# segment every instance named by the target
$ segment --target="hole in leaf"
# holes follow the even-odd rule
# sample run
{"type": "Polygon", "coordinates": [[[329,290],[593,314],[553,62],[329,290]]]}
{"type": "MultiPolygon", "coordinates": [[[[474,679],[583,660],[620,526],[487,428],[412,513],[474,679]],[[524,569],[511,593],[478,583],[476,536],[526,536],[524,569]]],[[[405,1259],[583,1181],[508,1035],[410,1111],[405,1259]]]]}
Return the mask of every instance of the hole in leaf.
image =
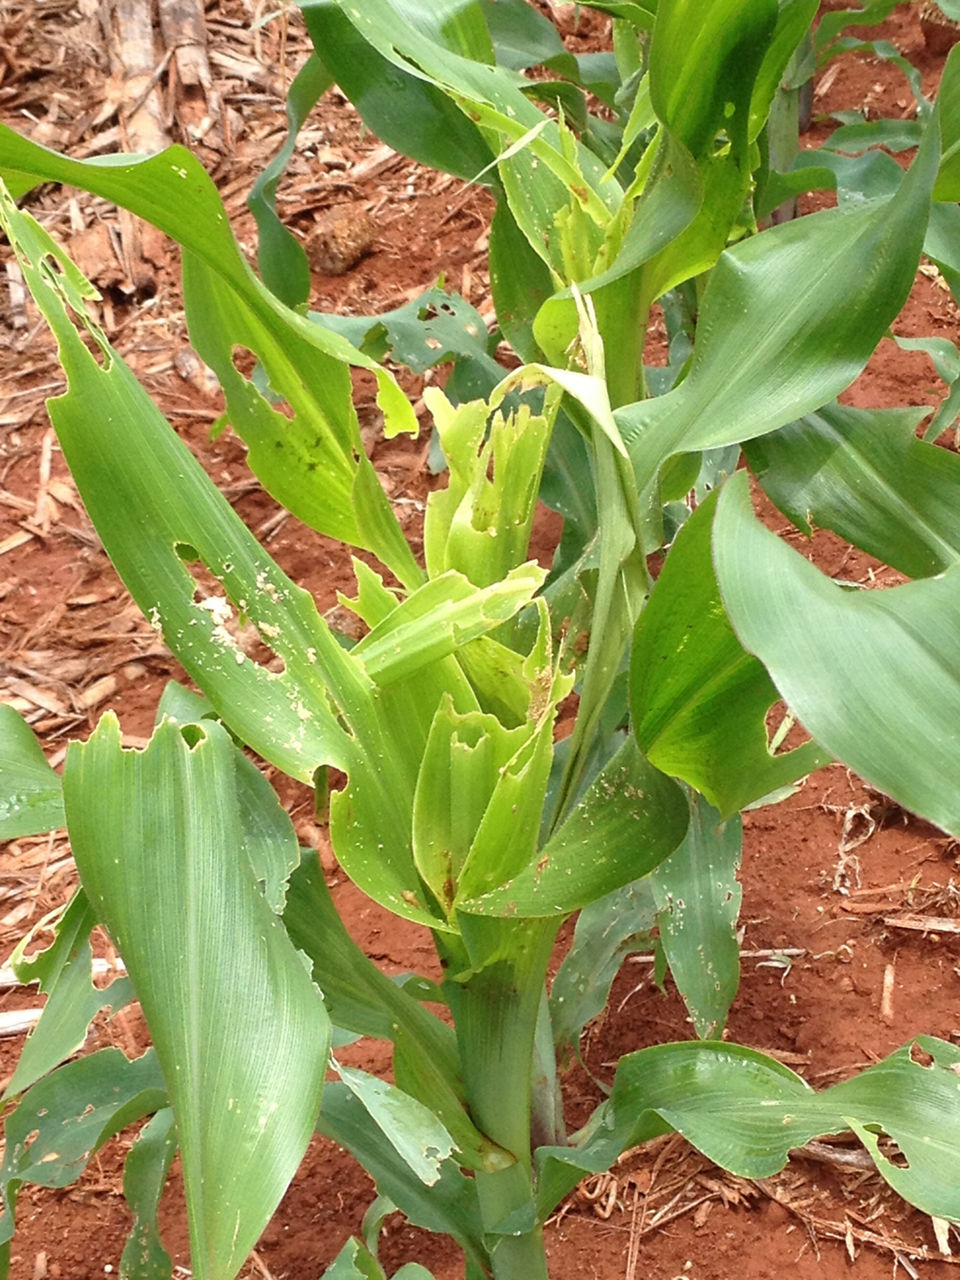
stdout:
{"type": "Polygon", "coordinates": [[[190,544],[183,542],[178,542],[174,544],[174,548],[180,559],[186,563],[195,563],[201,560],[199,552],[190,544]]]}
{"type": "Polygon", "coordinates": [[[880,1149],[882,1154],[890,1164],[899,1169],[910,1169],[910,1163],[906,1156],[895,1141],[888,1136],[880,1139],[880,1149]]]}
{"type": "MultiPolygon", "coordinates": [[[[177,544],[179,554],[185,559],[180,547],[194,552],[195,559],[191,561],[189,571],[194,583],[192,602],[196,609],[212,619],[211,640],[233,654],[238,666],[248,659],[273,674],[281,674],[285,669],[284,659],[270,646],[270,640],[281,633],[279,626],[265,622],[255,625],[247,615],[249,604],[246,600],[236,601],[229,596],[221,580],[212,572],[189,544],[177,544]]],[[[263,594],[270,596],[276,590],[263,574],[263,594]]],[[[224,565],[224,572],[230,572],[231,565],[224,565]]]]}
{"type": "Polygon", "coordinates": [[[932,1055],[921,1047],[917,1042],[912,1042],[910,1049],[910,1058],[913,1063],[924,1068],[931,1068],[934,1064],[934,1059],[932,1055]]]}

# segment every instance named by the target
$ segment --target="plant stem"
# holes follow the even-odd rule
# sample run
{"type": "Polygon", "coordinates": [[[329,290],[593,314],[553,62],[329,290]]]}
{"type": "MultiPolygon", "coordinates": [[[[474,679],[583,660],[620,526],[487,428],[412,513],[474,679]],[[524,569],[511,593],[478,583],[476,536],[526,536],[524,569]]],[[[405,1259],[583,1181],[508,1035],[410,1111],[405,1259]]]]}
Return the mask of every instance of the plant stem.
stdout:
{"type": "Polygon", "coordinates": [[[541,1227],[536,1224],[531,1149],[531,1104],[534,1044],[547,966],[559,922],[554,920],[509,921],[475,916],[460,916],[463,944],[441,941],[448,974],[444,989],[455,1021],[464,1086],[472,1120],[484,1134],[515,1156],[516,1163],[498,1172],[476,1172],[476,1182],[485,1232],[500,1237],[490,1251],[493,1280],[548,1280],[541,1227]]]}

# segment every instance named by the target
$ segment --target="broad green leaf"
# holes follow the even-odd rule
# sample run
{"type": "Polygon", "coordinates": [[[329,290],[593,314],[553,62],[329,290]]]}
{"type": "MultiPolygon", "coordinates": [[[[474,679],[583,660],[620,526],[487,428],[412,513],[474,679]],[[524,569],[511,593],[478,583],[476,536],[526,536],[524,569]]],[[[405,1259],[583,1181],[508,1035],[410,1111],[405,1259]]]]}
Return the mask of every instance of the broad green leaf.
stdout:
{"type": "MultiPolygon", "coordinates": [[[[291,820],[273,788],[254,762],[237,749],[234,756],[237,785],[237,798],[242,835],[242,848],[262,886],[271,910],[277,913],[283,912],[287,882],[291,873],[300,863],[300,848],[291,820]]],[[[155,728],[168,716],[182,726],[217,717],[212,705],[204,698],[171,680],[165,687],[155,718],[155,728]]]]}
{"type": "Polygon", "coordinates": [[[933,195],[935,201],[954,202],[960,199],[960,52],[955,46],[950,52],[942,73],[937,98],[943,123],[943,133],[941,165],[933,195]]]}
{"type": "Polygon", "coordinates": [[[376,377],[388,432],[417,430],[415,416],[392,376],[337,335],[316,326],[286,306],[254,277],[231,232],[222,203],[209,176],[187,149],[175,146],[153,157],[109,157],[77,162],[58,155],[0,126],[0,174],[69,183],[118,203],[154,223],[180,243],[184,251],[184,287],[191,337],[198,351],[217,372],[227,394],[229,417],[265,470],[264,483],[286,507],[325,533],[373,550],[404,580],[416,581],[417,570],[361,444],[347,365],[366,367],[376,377]],[[238,372],[233,359],[237,346],[255,351],[274,393],[284,398],[294,412],[292,419],[274,409],[256,386],[238,372]],[[282,452],[287,467],[278,466],[282,452]]]}
{"type": "Polygon", "coordinates": [[[828,529],[913,578],[927,577],[941,572],[960,561],[960,532],[955,518],[960,490],[960,457],[917,439],[914,430],[928,412],[925,408],[862,410],[832,404],[746,446],[747,457],[766,493],[799,528],[809,535],[812,525],[828,529]]]}
{"type": "Polygon", "coordinates": [[[48,764],[42,749],[31,730],[11,706],[0,703],[0,840],[45,833],[64,825],[60,777],[48,764]]]}
{"type": "Polygon", "coordinates": [[[497,62],[518,71],[547,63],[553,69],[575,77],[577,73],[576,62],[566,49],[555,25],[544,15],[524,0],[481,0],[480,6],[489,32],[497,62]]]}
{"type": "MultiPolygon", "coordinates": [[[[749,140],[753,141],[758,137],[767,120],[771,106],[800,43],[808,31],[819,7],[817,0],[780,0],[776,25],[753,86],[750,108],[749,140]]],[[[795,82],[790,87],[797,87],[795,82]]]]}
{"type": "Polygon", "coordinates": [[[551,985],[550,1009],[555,1041],[559,1049],[577,1042],[582,1029],[606,1007],[612,985],[626,955],[651,946],[656,917],[656,905],[652,897],[649,876],[624,886],[585,906],[578,916],[572,944],[551,985]]]}
{"type": "Polygon", "coordinates": [[[882,1176],[906,1199],[925,1212],[954,1220],[960,1219],[960,1094],[957,1081],[960,1052],[953,1046],[930,1037],[917,1037],[918,1059],[933,1058],[927,1066],[914,1058],[909,1044],[861,1074],[821,1092],[814,1092],[799,1076],[757,1052],[735,1046],[708,1043],[663,1045],[628,1056],[620,1062],[609,1107],[618,1121],[630,1115],[641,1134],[655,1117],[680,1131],[710,1159],[743,1177],[769,1177],[784,1167],[790,1150],[818,1136],[854,1128],[866,1142],[882,1176]],[[876,1149],[877,1129],[892,1138],[910,1166],[902,1169],[876,1149]]]}
{"type": "Polygon", "coordinates": [[[134,1217],[134,1224],[120,1260],[120,1280],[170,1280],[172,1273],[172,1260],[162,1244],[157,1223],[157,1211],[168,1173],[177,1148],[177,1139],[172,1110],[164,1107],[145,1125],[129,1153],[125,1162],[123,1186],[124,1196],[134,1217]]]}
{"type": "Polygon", "coordinates": [[[741,854],[741,824],[739,816],[724,820],[702,797],[692,795],[689,830],[682,844],[650,874],[650,886],[656,902],[660,941],[674,979],[701,1040],[720,1037],[739,984],[739,947],[735,930],[742,896],[737,877],[741,854]]]}
{"type": "Polygon", "coordinates": [[[651,97],[658,117],[698,160],[704,156],[722,128],[740,154],[746,145],[753,85],[765,58],[777,22],[778,8],[776,0],[757,0],[746,6],[739,0],[666,0],[658,5],[650,51],[651,97]]]}
{"type": "Polygon", "coordinates": [[[39,991],[47,997],[41,1018],[23,1046],[12,1076],[3,1094],[4,1101],[21,1093],[80,1049],[84,1043],[91,1022],[102,1009],[109,1008],[115,1013],[136,998],[132,983],[126,978],[117,978],[106,988],[97,988],[92,982],[92,954],[89,941],[90,932],[98,922],[82,890],[77,890],[56,925],[54,940],[47,948],[25,959],[24,955],[39,930],[31,931],[19,943],[11,957],[11,965],[21,984],[39,983],[39,991]]]}
{"type": "Polygon", "coordinates": [[[723,1043],[691,1042],[660,1045],[625,1056],[619,1063],[611,1097],[601,1106],[570,1148],[541,1148],[537,1155],[541,1173],[539,1215],[543,1220],[584,1174],[609,1168],[623,1150],[674,1129],[716,1163],[742,1177],[770,1177],[785,1167],[790,1150],[816,1137],[853,1129],[867,1146],[882,1176],[907,1200],[925,1212],[952,1220],[960,1219],[960,1110],[957,1080],[960,1055],[956,1047],[930,1037],[917,1037],[915,1044],[905,1046],[864,1073],[817,1093],[790,1069],[752,1049],[723,1043]],[[877,1132],[889,1134],[909,1163],[908,1169],[894,1163],[877,1149],[877,1132]]]}
{"type": "Polygon", "coordinates": [[[763,661],[783,697],[804,726],[824,748],[905,807],[952,833],[960,833],[960,794],[944,781],[954,777],[957,727],[960,722],[960,661],[956,641],[960,620],[960,565],[935,577],[884,590],[849,591],[836,584],[759,523],[751,511],[747,477],[739,472],[725,487],[714,525],[714,558],[725,609],[743,645],[763,661]]]}
{"type": "Polygon", "coordinates": [[[379,1194],[388,1196],[413,1225],[450,1235],[473,1261],[484,1267],[488,1256],[483,1244],[475,1178],[464,1176],[451,1158],[443,1161],[439,1180],[428,1189],[410,1170],[391,1144],[384,1141],[383,1133],[361,1102],[344,1084],[335,1081],[325,1088],[318,1125],[319,1131],[349,1150],[360,1162],[376,1183],[379,1194]]]}
{"type": "Polygon", "coordinates": [[[778,756],[771,751],[765,717],[779,695],[762,663],[745,651],[725,613],[711,559],[711,535],[717,492],[706,499],[679,532],[635,630],[630,673],[632,729],[646,757],[659,770],[693,785],[727,818],[752,801],[790,783],[830,761],[813,742],[778,756]]]}
{"type": "Polygon", "coordinates": [[[354,105],[369,129],[391,147],[432,168],[449,172],[469,182],[492,161],[493,153],[480,130],[442,92],[411,67],[407,68],[384,55],[358,31],[339,5],[328,0],[301,0],[305,22],[317,53],[333,78],[354,105]]]}
{"type": "Polygon", "coordinates": [[[191,728],[192,748],[174,722],[161,724],[143,753],[122,751],[117,721],[107,716],[87,743],[69,747],[64,784],[68,828],[83,886],[121,953],[135,985],[167,1083],[181,1150],[194,1274],[204,1280],[232,1280],[280,1199],[305,1150],[317,1112],[326,1065],[329,1019],[301,958],[265,900],[250,862],[237,855],[241,842],[233,743],[224,729],[212,721],[191,728]]]}
{"type": "Polygon", "coordinates": [[[436,1115],[429,1107],[396,1087],[367,1072],[337,1064],[336,1069],[342,1081],[361,1102],[370,1116],[412,1174],[428,1187],[434,1186],[441,1177],[443,1162],[449,1158],[454,1148],[453,1140],[436,1115]]]}
{"type": "Polygon", "coordinates": [[[648,764],[631,737],[600,773],[566,820],[544,846],[538,859],[507,883],[459,904],[463,912],[504,917],[545,917],[569,913],[648,872],[672,852],[682,840],[688,821],[687,801],[680,787],[648,764]]]}
{"type": "Polygon", "coordinates": [[[71,1061],[34,1086],[6,1118],[4,1125],[5,1146],[0,1175],[1,1214],[0,1219],[0,1271],[6,1276],[14,1227],[14,1209],[18,1191],[25,1180],[39,1186],[61,1188],[75,1181],[83,1172],[92,1156],[114,1133],[167,1105],[165,1083],[152,1048],[140,1058],[130,1062],[118,1049],[110,1048],[71,1061]]]}
{"type": "Polygon", "coordinates": [[[456,1042],[453,1030],[379,970],[351,938],[333,904],[316,857],[310,853],[290,880],[284,923],[295,946],[310,959],[315,982],[322,991],[333,1023],[349,1030],[378,1039],[393,1040],[403,1051],[404,1071],[394,1064],[398,1084],[432,1107],[457,1142],[463,1163],[479,1167],[492,1158],[495,1149],[473,1126],[463,1107],[456,1042]]]}
{"type": "Polygon", "coordinates": [[[828,148],[851,154],[859,154],[871,147],[883,147],[892,152],[901,152],[917,146],[922,139],[923,125],[919,120],[884,120],[846,124],[834,131],[823,145],[828,148]]]}
{"type": "Polygon", "coordinates": [[[498,322],[504,336],[523,361],[530,362],[541,359],[542,353],[533,333],[533,320],[540,307],[554,292],[553,276],[540,255],[535,251],[518,225],[506,202],[500,201],[490,226],[489,257],[490,285],[498,322]]]}
{"type": "Polygon", "coordinates": [[[923,242],[931,190],[939,158],[939,131],[934,116],[912,167],[891,199],[856,209],[827,210],[762,232],[722,254],[703,294],[692,361],[687,377],[669,394],[616,411],[616,417],[636,468],[640,492],[646,492],[663,462],[673,454],[714,447],[757,437],[818,408],[856,378],[910,291],[923,242]]]}
{"type": "Polygon", "coordinates": [[[902,338],[893,336],[898,346],[907,351],[920,350],[930,357],[938,375],[947,386],[947,393],[927,422],[921,439],[928,443],[935,442],[942,433],[954,426],[960,414],[960,352],[951,340],[943,338],[902,338]]]}
{"type": "Polygon", "coordinates": [[[300,69],[287,92],[286,109],[288,132],[283,146],[262,171],[249,195],[247,203],[256,220],[259,234],[258,263],[265,284],[288,306],[295,307],[308,302],[311,284],[309,264],[301,243],[281,221],[276,212],[275,201],[277,187],[294,152],[299,131],[313,107],[332,84],[332,78],[318,57],[313,53],[300,69]]]}
{"type": "Polygon", "coordinates": [[[137,603],[235,733],[267,759],[307,783],[323,762],[349,768],[352,743],[329,706],[329,688],[340,689],[342,710],[353,717],[355,731],[369,712],[371,687],[319,617],[312,596],[294,585],[269,557],[165,421],[138,382],[86,316],[83,299],[89,287],[36,223],[0,200],[30,288],[55,333],[70,390],[50,405],[51,417],[74,478],[111,559],[137,603]],[[285,666],[279,674],[247,658],[227,628],[235,608],[246,615],[285,666]],[[222,585],[223,595],[206,596],[186,567],[185,560],[201,560],[222,585]],[[70,318],[68,308],[85,323],[103,362],[90,351],[70,318]]]}

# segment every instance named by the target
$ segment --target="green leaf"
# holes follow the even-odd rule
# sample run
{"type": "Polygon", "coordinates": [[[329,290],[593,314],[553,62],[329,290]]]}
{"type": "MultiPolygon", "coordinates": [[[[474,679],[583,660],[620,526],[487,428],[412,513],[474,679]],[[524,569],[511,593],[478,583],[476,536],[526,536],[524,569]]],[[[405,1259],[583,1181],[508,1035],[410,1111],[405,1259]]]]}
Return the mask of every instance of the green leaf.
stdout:
{"type": "Polygon", "coordinates": [[[487,1253],[483,1243],[475,1179],[463,1175],[452,1159],[443,1160],[440,1179],[429,1188],[413,1175],[392,1145],[384,1140],[382,1131],[359,1100],[344,1084],[335,1081],[325,1088],[318,1125],[319,1131],[349,1150],[375,1180],[379,1194],[388,1196],[413,1225],[451,1236],[475,1264],[486,1267],[487,1253]]]}
{"type": "Polygon", "coordinates": [[[8,203],[0,202],[29,284],[55,334],[69,383],[68,394],[50,403],[50,412],[71,471],[111,559],[137,603],[240,739],[296,778],[310,783],[319,764],[349,767],[352,741],[329,706],[330,690],[339,690],[355,731],[370,711],[370,685],[364,695],[362,675],[319,617],[312,596],[294,585],[268,556],[165,421],[125,364],[110,350],[102,333],[85,318],[84,299],[90,288],[41,228],[8,203]],[[279,674],[246,658],[227,629],[234,607],[243,612],[285,665],[279,674]],[[225,596],[208,597],[186,568],[184,558],[200,559],[221,583],[225,596]],[[90,352],[68,316],[67,305],[87,326],[103,364],[90,352]]]}
{"type": "Polygon", "coordinates": [[[0,703],[0,840],[45,833],[64,825],[60,777],[47,763],[45,755],[31,730],[11,706],[0,703]]]}
{"type": "Polygon", "coordinates": [[[842,31],[852,26],[866,26],[875,25],[885,21],[895,7],[897,0],[867,0],[864,4],[856,8],[852,7],[838,10],[824,14],[815,34],[815,44],[820,53],[837,38],[842,31]]]}
{"type": "Polygon", "coordinates": [[[333,1263],[324,1271],[321,1280],[384,1280],[384,1272],[363,1242],[355,1238],[351,1238],[346,1241],[333,1263]]]}
{"type": "Polygon", "coordinates": [[[489,248],[490,286],[499,325],[506,339],[524,362],[539,361],[543,354],[534,336],[533,319],[542,305],[554,292],[553,276],[540,255],[535,251],[518,225],[506,202],[502,200],[498,205],[490,227],[489,248]]]}
{"type": "Polygon", "coordinates": [[[700,1039],[713,1039],[720,1036],[739,984],[739,947],[735,931],[742,897],[737,877],[741,854],[741,824],[739,816],[726,820],[701,797],[692,795],[690,824],[683,843],[650,874],[650,885],[656,903],[660,940],[675,981],[700,1039]]]}
{"type": "Polygon", "coordinates": [[[332,1020],[338,1026],[366,1036],[394,1041],[403,1060],[402,1067],[395,1059],[395,1075],[402,1088],[433,1108],[457,1143],[464,1164],[481,1167],[492,1158],[495,1148],[475,1129],[463,1107],[456,1040],[453,1030],[379,970],[350,937],[333,903],[315,855],[309,854],[290,880],[284,923],[295,946],[310,959],[315,983],[321,989],[332,1020]]]}
{"type": "MultiPolygon", "coordinates": [[[[367,127],[386,144],[433,169],[447,171],[469,182],[489,164],[494,155],[481,130],[439,89],[413,67],[379,49],[338,5],[327,0],[300,0],[306,24],[317,53],[332,76],[357,109],[367,127]]],[[[385,32],[396,25],[395,20],[384,27],[385,32]]]]}
{"type": "Polygon", "coordinates": [[[651,946],[656,917],[656,906],[651,893],[651,878],[645,876],[585,906],[578,916],[572,944],[553,981],[550,996],[550,1010],[555,1042],[559,1049],[576,1043],[583,1028],[606,1007],[612,985],[627,955],[651,946]]]}
{"type": "Polygon", "coordinates": [[[739,472],[725,486],[714,527],[714,558],[725,609],[744,646],[762,660],[786,702],[823,747],[906,808],[955,834],[960,832],[960,795],[943,781],[954,776],[956,728],[960,720],[960,662],[956,642],[960,619],[960,565],[932,578],[885,590],[848,591],[837,585],[760,524],[751,511],[747,477],[739,472]]]}
{"type": "Polygon", "coordinates": [[[923,1066],[908,1044],[861,1074],[816,1094],[798,1075],[754,1050],[708,1042],[657,1046],[621,1059],[608,1108],[618,1125],[632,1121],[634,1135],[628,1145],[662,1122],[677,1130],[718,1165],[747,1178],[769,1177],[785,1167],[789,1151],[816,1137],[853,1128],[866,1143],[881,1175],[907,1200],[928,1214],[960,1220],[960,1099],[957,1080],[960,1052],[953,1046],[930,1037],[916,1037],[919,1059],[933,1058],[923,1066]],[[876,1145],[877,1129],[892,1138],[910,1165],[903,1169],[881,1154],[876,1145]]]}
{"type": "Polygon", "coordinates": [[[42,1187],[66,1187],[81,1175],[93,1154],[110,1138],[128,1125],[167,1105],[165,1083],[153,1049],[131,1062],[117,1049],[109,1048],[77,1059],[59,1068],[31,1089],[4,1121],[5,1146],[0,1181],[3,1211],[0,1220],[0,1268],[9,1264],[9,1243],[14,1231],[14,1208],[19,1189],[25,1180],[42,1187]]]}
{"type": "MultiPolygon", "coordinates": [[[[751,98],[749,138],[751,142],[757,138],[767,121],[771,106],[800,43],[808,31],[819,6],[816,0],[780,0],[775,30],[766,51],[754,84],[751,98]]],[[[794,83],[791,88],[799,87],[794,83]]]]}
{"type": "MultiPolygon", "coordinates": [[[[97,988],[92,982],[92,954],[89,941],[90,932],[98,922],[82,890],[77,890],[56,926],[54,939],[49,947],[24,959],[24,954],[34,939],[35,930],[28,933],[17,946],[11,959],[11,965],[21,984],[39,983],[39,991],[47,996],[42,1015],[23,1047],[12,1076],[3,1094],[3,1102],[24,1091],[80,1049],[84,1042],[91,1022],[102,1009],[109,1008],[115,1013],[136,998],[132,983],[126,978],[117,978],[106,988],[97,988]]],[[[44,920],[41,927],[48,928],[50,923],[44,920]]]]}
{"type": "Polygon", "coordinates": [[[520,71],[547,63],[555,70],[576,77],[577,71],[575,59],[567,52],[555,25],[545,16],[523,0],[481,0],[480,6],[489,32],[498,64],[520,71]]]}
{"type": "Polygon", "coordinates": [[[502,378],[504,370],[489,354],[490,339],[483,319],[477,310],[458,295],[433,286],[401,307],[374,315],[308,313],[311,321],[342,336],[379,361],[388,360],[405,365],[415,373],[421,373],[453,358],[475,367],[493,386],[502,378]]]}
{"type": "Polygon", "coordinates": [[[408,1170],[427,1187],[433,1187],[441,1177],[443,1163],[453,1152],[453,1140],[433,1111],[421,1102],[396,1087],[366,1072],[337,1063],[336,1069],[342,1081],[361,1102],[386,1139],[394,1148],[408,1170]]]}
{"type": "Polygon", "coordinates": [[[326,1063],[329,1023],[321,997],[285,931],[264,898],[250,863],[236,854],[241,842],[233,745],[225,729],[210,721],[191,730],[192,748],[174,722],[161,724],[143,753],[123,752],[116,720],[107,716],[86,744],[70,746],[65,771],[65,800],[70,836],[84,889],[122,954],[135,985],[168,1086],[180,1141],[194,1273],[203,1280],[232,1280],[279,1201],[306,1148],[318,1108],[326,1063]]]}
{"type": "Polygon", "coordinates": [[[881,146],[892,152],[901,152],[917,146],[922,139],[923,125],[919,120],[884,120],[847,124],[834,131],[823,145],[827,148],[853,154],[859,154],[871,147],[881,146]]]}
{"type": "Polygon", "coordinates": [[[832,404],[746,446],[747,457],[766,493],[799,528],[809,535],[812,525],[828,529],[911,577],[927,577],[942,572],[960,560],[960,534],[955,516],[960,492],[960,457],[917,439],[914,430],[929,411],[924,408],[861,410],[832,404]]]}
{"type": "Polygon", "coordinates": [[[744,1178],[770,1177],[785,1166],[790,1150],[818,1136],[839,1133],[852,1128],[865,1143],[881,1174],[900,1195],[927,1213],[956,1221],[960,1215],[960,1112],[957,1081],[960,1052],[946,1042],[922,1036],[861,1074],[817,1094],[790,1069],[754,1050],[724,1043],[690,1042],[661,1045],[624,1056],[619,1063],[611,1096],[597,1111],[571,1147],[540,1148],[537,1155],[541,1175],[538,1217],[542,1220],[585,1173],[601,1171],[611,1166],[623,1150],[675,1129],[714,1162],[744,1178]],[[909,1163],[908,1169],[895,1164],[877,1149],[877,1132],[888,1133],[909,1163]]]}
{"type": "MultiPolygon", "coordinates": [[[[317,326],[286,306],[255,278],[231,233],[223,205],[209,176],[186,148],[172,147],[156,156],[75,161],[55,154],[0,126],[0,171],[16,179],[19,174],[72,184],[118,203],[152,222],[180,243],[184,251],[184,293],[191,338],[199,354],[214,368],[227,395],[229,418],[249,447],[251,467],[261,467],[264,486],[297,516],[327,534],[375,551],[404,580],[415,581],[419,574],[360,440],[348,367],[351,362],[375,374],[388,432],[418,430],[412,410],[390,374],[339,336],[317,326]],[[251,381],[240,374],[233,360],[237,347],[253,351],[263,367],[272,390],[291,406],[292,418],[275,409],[251,381]]],[[[21,235],[14,213],[6,214],[21,235]]]]}
{"type": "Polygon", "coordinates": [[[765,231],[724,252],[712,273],[701,303],[692,363],[685,379],[669,394],[618,410],[616,416],[636,469],[641,493],[646,491],[663,462],[672,455],[755,438],[818,408],[855,379],[909,293],[923,242],[931,190],[939,157],[939,132],[933,119],[912,168],[891,200],[854,209],[827,210],[765,231]]]}
{"type": "Polygon", "coordinates": [[[648,764],[631,737],[594,780],[570,815],[542,849],[539,859],[505,884],[459,904],[462,911],[476,914],[511,917],[544,917],[567,914],[650,871],[680,844],[688,823],[687,801],[680,787],[648,764]]]}
{"type": "Polygon", "coordinates": [[[311,284],[309,263],[300,242],[281,221],[276,213],[275,198],[278,184],[294,152],[299,131],[314,105],[333,83],[332,78],[318,57],[313,53],[303,65],[288,89],[286,105],[288,135],[280,150],[262,171],[249,195],[247,203],[256,220],[259,234],[258,264],[265,283],[287,306],[294,307],[308,302],[311,284]]]}
{"type": "Polygon", "coordinates": [[[828,763],[830,758],[812,742],[780,756],[770,750],[765,717],[779,695],[762,663],[745,651],[724,610],[711,559],[711,533],[717,497],[716,491],[702,503],[677,536],[635,630],[630,677],[632,728],[643,751],[655,767],[694,786],[727,818],[751,802],[828,763]]]}
{"type": "Polygon", "coordinates": [[[943,123],[942,155],[940,169],[933,193],[934,201],[955,202],[960,199],[960,53],[956,46],[951,50],[944,66],[938,90],[937,99],[943,123]]]}
{"type": "Polygon", "coordinates": [[[721,128],[727,132],[736,151],[745,147],[753,85],[765,57],[777,20],[777,0],[758,0],[746,6],[739,0],[672,0],[658,5],[650,50],[651,96],[658,117],[699,160],[705,154],[721,128]]]}
{"type": "Polygon", "coordinates": [[[120,1280],[171,1280],[172,1260],[162,1244],[157,1223],[157,1211],[168,1173],[177,1148],[177,1140],[172,1110],[164,1107],[144,1127],[130,1151],[125,1162],[123,1188],[125,1198],[134,1218],[134,1224],[120,1260],[120,1280]]]}

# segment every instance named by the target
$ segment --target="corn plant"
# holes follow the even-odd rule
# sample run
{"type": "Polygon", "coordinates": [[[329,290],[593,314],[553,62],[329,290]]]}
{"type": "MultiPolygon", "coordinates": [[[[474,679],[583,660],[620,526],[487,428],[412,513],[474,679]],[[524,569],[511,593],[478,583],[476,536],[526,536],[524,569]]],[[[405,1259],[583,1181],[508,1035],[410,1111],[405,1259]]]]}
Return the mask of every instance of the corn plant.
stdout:
{"type": "MultiPolygon", "coordinates": [[[[269,210],[283,156],[260,184],[263,283],[242,258],[213,185],[188,150],[74,162],[0,128],[0,218],[37,304],[55,334],[68,386],[49,412],[88,512],[126,586],[197,687],[167,686],[148,747],[124,751],[114,716],[69,749],[61,780],[15,713],[0,707],[0,834],[10,837],[66,825],[82,883],[45,950],[14,956],[21,979],[38,982],[48,1001],[8,1086],[0,1239],[7,1260],[20,1185],[67,1186],[109,1137],[149,1116],[126,1161],[125,1192],[136,1218],[120,1274],[169,1277],[155,1210],[175,1150],[181,1155],[194,1275],[232,1280],[267,1223],[317,1128],[354,1153],[377,1182],[378,1205],[326,1274],[378,1278],[377,1225],[392,1208],[461,1246],[469,1280],[546,1278],[542,1225],[573,1187],[635,1145],[675,1129],[720,1165],[750,1178],[772,1175],[810,1137],[853,1130],[893,1188],[932,1215],[960,1221],[960,1050],[923,1036],[858,1076],[817,1093],[776,1060],[719,1038],[737,983],[739,812],[837,758],[912,811],[960,836],[955,740],[960,714],[959,458],[915,436],[927,409],[855,410],[837,404],[902,308],[938,218],[943,261],[956,249],[949,211],[960,193],[956,57],[922,123],[914,162],[879,196],[759,230],[770,103],[817,7],[805,0],[611,2],[616,52],[603,63],[578,64],[522,0],[339,0],[302,6],[318,52],[291,95],[292,125],[335,79],[388,141],[496,191],[490,265],[500,327],[524,364],[496,374],[473,317],[455,309],[449,339],[488,385],[480,398],[425,393],[448,472],[426,506],[422,562],[413,554],[361,444],[349,369],[373,373],[387,434],[416,430],[416,419],[370,335],[417,334],[428,308],[359,329],[306,312],[301,259],[269,210]],[[304,523],[378,559],[382,573],[357,558],[353,610],[366,632],[351,648],[261,547],[158,412],[95,322],[96,291],[17,199],[47,180],[82,187],[145,217],[180,243],[190,340],[222,382],[228,419],[263,486],[304,523]],[[606,1001],[621,956],[652,935],[687,1004],[698,1038],[625,1055],[608,1095],[579,1132],[566,1131],[556,1063],[606,1001]],[[341,868],[374,901],[432,934],[443,980],[389,981],[348,936],[320,872],[250,753],[317,791],[341,868]],[[755,518],[741,449],[762,486],[799,527],[827,526],[915,580],[887,590],[851,590],[832,582],[755,518]],[[95,1015],[139,999],[154,1047],[132,1061],[115,1048],[75,1057],[95,1015]],[[561,550],[550,574],[527,556],[538,493],[567,517],[561,550]],[[337,1062],[335,1047],[360,1035],[393,1043],[393,1083],[337,1062]],[[106,927],[130,975],[102,991],[91,983],[90,931],[106,927]],[[651,306],[677,319],[668,370],[645,371],[642,352],[651,306]],[[780,697],[810,736],[790,752],[769,739],[765,716],[780,697]],[[545,979],[560,925],[579,912],[574,940],[550,989],[545,979]],[[554,742],[557,707],[575,688],[580,698],[572,734],[554,742]],[[273,662],[252,659],[235,639],[236,620],[254,628],[273,662]],[[236,368],[238,347],[257,357],[256,379],[236,368]]],[[[949,396],[933,420],[947,426],[957,412],[949,396]]]]}

